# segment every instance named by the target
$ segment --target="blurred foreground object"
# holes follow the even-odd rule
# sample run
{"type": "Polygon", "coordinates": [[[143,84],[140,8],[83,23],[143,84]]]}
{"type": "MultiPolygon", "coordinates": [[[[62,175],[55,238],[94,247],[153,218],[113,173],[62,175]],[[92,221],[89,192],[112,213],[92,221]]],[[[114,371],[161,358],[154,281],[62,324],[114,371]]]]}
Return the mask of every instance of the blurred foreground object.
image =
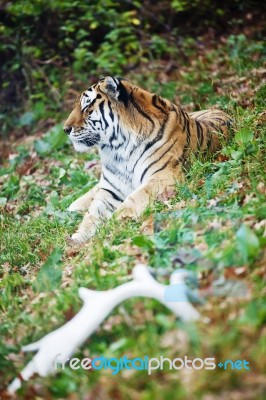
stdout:
{"type": "Polygon", "coordinates": [[[66,362],[69,358],[82,343],[91,336],[101,323],[112,311],[119,303],[132,297],[140,296],[152,298],[156,299],[168,308],[179,318],[185,322],[195,321],[201,316],[189,301],[189,297],[190,290],[186,285],[185,280],[191,276],[190,272],[183,269],[182,270],[173,272],[170,278],[170,286],[164,285],[155,280],[150,273],[148,267],[139,263],[133,270],[133,280],[108,291],[96,291],[85,288],[79,288],[79,296],[83,300],[84,305],[75,317],[63,326],[48,334],[38,341],[29,345],[22,347],[22,351],[38,351],[33,358],[26,366],[18,377],[9,385],[8,390],[10,394],[15,393],[21,386],[22,380],[28,380],[33,374],[37,373],[43,377],[56,371],[56,365],[55,361],[59,355],[61,363],[66,362]],[[181,291],[176,302],[171,299],[169,303],[167,300],[167,292],[173,283],[176,289],[181,291]]]}

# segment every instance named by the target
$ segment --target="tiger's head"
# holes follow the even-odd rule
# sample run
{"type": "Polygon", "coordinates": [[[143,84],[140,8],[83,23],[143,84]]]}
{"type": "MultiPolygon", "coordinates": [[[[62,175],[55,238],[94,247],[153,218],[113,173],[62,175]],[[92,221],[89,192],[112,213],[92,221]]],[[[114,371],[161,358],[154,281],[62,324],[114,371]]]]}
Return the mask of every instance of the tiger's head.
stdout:
{"type": "Polygon", "coordinates": [[[156,96],[138,87],[123,79],[108,76],[101,79],[95,84],[81,94],[77,99],[73,110],[64,124],[64,132],[69,135],[76,151],[85,152],[94,145],[106,146],[119,141],[119,135],[125,137],[126,134],[130,134],[130,139],[137,142],[145,134],[149,134],[160,119],[163,105],[155,107],[155,98],[156,96]]]}
{"type": "Polygon", "coordinates": [[[128,88],[124,87],[130,83],[112,77],[106,77],[101,79],[95,84],[83,92],[77,99],[73,110],[65,122],[64,127],[64,131],[70,138],[76,151],[84,152],[94,145],[99,144],[103,145],[109,142],[111,137],[118,125],[118,109],[126,108],[128,103],[128,88]]]}

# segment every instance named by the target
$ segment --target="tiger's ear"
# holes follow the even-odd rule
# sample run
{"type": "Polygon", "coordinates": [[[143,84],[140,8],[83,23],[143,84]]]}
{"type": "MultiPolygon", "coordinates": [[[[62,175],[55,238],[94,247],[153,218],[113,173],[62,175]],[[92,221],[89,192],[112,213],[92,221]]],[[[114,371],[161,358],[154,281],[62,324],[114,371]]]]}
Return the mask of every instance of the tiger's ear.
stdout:
{"type": "Polygon", "coordinates": [[[110,98],[117,101],[121,104],[121,103],[126,107],[128,106],[129,100],[129,95],[125,86],[122,82],[120,78],[118,79],[115,78],[110,76],[107,76],[99,81],[101,91],[107,94],[109,98],[110,98]]]}
{"type": "Polygon", "coordinates": [[[118,80],[117,79],[110,76],[107,76],[100,81],[101,90],[109,96],[114,99],[117,100],[120,94],[119,88],[120,84],[118,80]]]}

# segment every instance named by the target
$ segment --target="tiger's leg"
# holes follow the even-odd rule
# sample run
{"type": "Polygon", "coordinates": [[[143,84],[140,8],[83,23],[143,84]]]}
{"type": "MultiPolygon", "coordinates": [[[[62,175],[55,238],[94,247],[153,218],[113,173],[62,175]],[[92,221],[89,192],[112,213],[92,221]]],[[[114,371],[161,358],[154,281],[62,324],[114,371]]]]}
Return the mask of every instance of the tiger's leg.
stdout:
{"type": "Polygon", "coordinates": [[[110,218],[114,212],[122,202],[118,199],[113,197],[110,191],[106,190],[102,188],[99,188],[95,196],[93,201],[91,203],[88,211],[85,215],[79,227],[77,232],[72,235],[72,240],[79,242],[83,242],[87,240],[93,236],[98,226],[108,218],[110,218]]]}
{"type": "Polygon", "coordinates": [[[71,204],[68,209],[70,211],[87,211],[95,196],[99,190],[99,183],[93,187],[93,188],[83,195],[77,199],[72,203],[71,204]]]}
{"type": "Polygon", "coordinates": [[[181,182],[184,178],[183,172],[180,169],[179,173],[171,174],[172,173],[164,170],[164,173],[155,175],[149,180],[128,196],[122,204],[118,208],[116,212],[118,218],[137,218],[144,212],[148,205],[156,199],[156,197],[166,191],[172,191],[175,187],[177,181],[181,182]]]}

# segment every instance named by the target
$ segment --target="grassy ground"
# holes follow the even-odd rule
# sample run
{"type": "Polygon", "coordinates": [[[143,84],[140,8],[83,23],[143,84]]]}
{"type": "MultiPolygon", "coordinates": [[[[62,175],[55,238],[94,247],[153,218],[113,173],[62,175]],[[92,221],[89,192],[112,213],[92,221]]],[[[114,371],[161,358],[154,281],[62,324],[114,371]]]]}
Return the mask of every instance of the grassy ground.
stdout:
{"type": "MultiPolygon", "coordinates": [[[[139,299],[131,300],[118,307],[76,355],[81,358],[101,356],[118,358],[126,355],[131,358],[147,355],[151,357],[215,357],[217,361],[245,359],[250,363],[250,371],[216,369],[212,371],[199,370],[157,371],[149,377],[142,371],[125,371],[113,376],[110,370],[89,372],[82,370],[74,371],[69,368],[53,377],[42,379],[38,377],[25,384],[19,393],[19,398],[110,399],[262,399],[266,384],[264,376],[266,343],[264,322],[266,318],[264,277],[266,264],[265,147],[265,71],[262,58],[263,45],[239,35],[224,39],[217,45],[204,48],[188,41],[184,44],[184,63],[177,69],[155,61],[152,66],[143,65],[126,76],[132,81],[184,105],[187,110],[217,106],[229,112],[235,121],[234,137],[217,156],[204,160],[195,160],[187,175],[187,181],[177,188],[175,197],[170,200],[161,199],[137,222],[130,221],[121,226],[112,220],[101,228],[93,240],[81,247],[69,245],[68,238],[76,228],[82,216],[67,212],[68,205],[98,181],[100,169],[96,150],[85,156],[74,153],[58,125],[41,138],[20,140],[0,171],[1,197],[0,235],[1,251],[0,255],[1,271],[0,378],[4,388],[31,357],[20,352],[20,346],[34,341],[62,324],[79,310],[81,303],[77,297],[77,290],[81,286],[102,290],[111,288],[128,280],[133,266],[138,261],[143,261],[156,268],[184,266],[197,274],[205,304],[198,307],[204,319],[193,327],[175,321],[174,317],[155,301],[139,299]]],[[[161,282],[168,283],[167,278],[161,278],[161,282]]]]}

